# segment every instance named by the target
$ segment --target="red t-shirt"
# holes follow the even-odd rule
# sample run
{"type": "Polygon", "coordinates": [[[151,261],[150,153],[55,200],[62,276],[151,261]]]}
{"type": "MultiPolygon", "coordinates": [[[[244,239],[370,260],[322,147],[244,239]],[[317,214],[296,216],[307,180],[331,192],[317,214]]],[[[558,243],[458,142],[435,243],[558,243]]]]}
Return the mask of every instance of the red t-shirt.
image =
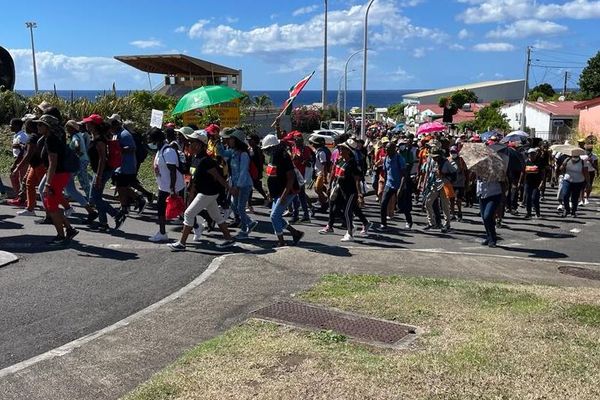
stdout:
{"type": "Polygon", "coordinates": [[[301,149],[295,145],[292,149],[292,157],[294,166],[295,166],[303,176],[305,174],[306,166],[312,159],[312,151],[309,147],[305,146],[301,149]]]}

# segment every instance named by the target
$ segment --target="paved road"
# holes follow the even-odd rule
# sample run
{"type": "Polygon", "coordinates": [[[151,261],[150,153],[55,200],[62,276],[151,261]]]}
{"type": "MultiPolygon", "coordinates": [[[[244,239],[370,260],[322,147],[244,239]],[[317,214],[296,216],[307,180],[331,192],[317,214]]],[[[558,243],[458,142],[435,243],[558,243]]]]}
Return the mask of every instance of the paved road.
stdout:
{"type": "MultiPolygon", "coordinates": [[[[201,273],[215,256],[221,254],[213,247],[220,235],[214,233],[207,235],[207,240],[189,248],[187,253],[172,254],[165,246],[148,243],[146,238],[155,232],[154,210],[150,208],[142,216],[129,219],[122,234],[112,236],[83,230],[71,248],[58,250],[49,248],[44,244],[52,235],[52,227],[34,225],[32,218],[14,218],[15,208],[0,204],[0,250],[12,251],[22,258],[19,262],[0,269],[0,368],[11,365],[109,325],[155,302],[188,283],[201,273]]],[[[578,220],[558,218],[555,213],[555,201],[548,200],[544,205],[544,219],[526,221],[521,218],[508,218],[504,229],[499,230],[503,240],[496,250],[478,245],[483,229],[474,209],[465,212],[465,222],[453,224],[453,231],[448,234],[421,231],[425,221],[423,212],[416,212],[416,229],[409,233],[397,228],[405,225],[401,220],[391,222],[392,231],[383,235],[375,233],[368,238],[349,244],[339,243],[343,233],[340,229],[335,235],[321,236],[316,232],[324,225],[325,215],[317,216],[312,224],[299,225],[307,233],[302,246],[313,248],[313,254],[348,255],[348,247],[378,246],[386,249],[403,248],[488,254],[594,262],[600,260],[600,249],[596,242],[599,232],[600,204],[596,202],[583,209],[578,220]]],[[[267,210],[256,206],[256,216],[261,222],[254,238],[236,252],[272,247],[275,242],[267,216],[267,210]]],[[[377,221],[377,205],[369,203],[365,211],[371,220],[377,221]]],[[[180,227],[175,224],[169,227],[170,238],[177,238],[180,227]]]]}

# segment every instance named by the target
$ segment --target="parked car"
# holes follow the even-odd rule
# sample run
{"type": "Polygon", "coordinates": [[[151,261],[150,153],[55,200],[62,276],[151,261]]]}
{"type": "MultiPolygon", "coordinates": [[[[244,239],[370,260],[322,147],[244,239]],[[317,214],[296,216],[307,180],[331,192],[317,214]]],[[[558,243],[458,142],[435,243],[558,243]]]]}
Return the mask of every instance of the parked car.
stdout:
{"type": "Polygon", "coordinates": [[[317,130],[319,131],[314,131],[309,137],[309,139],[317,137],[321,137],[325,139],[325,142],[328,147],[333,147],[334,145],[334,139],[339,135],[337,132],[330,130],[317,130]]]}

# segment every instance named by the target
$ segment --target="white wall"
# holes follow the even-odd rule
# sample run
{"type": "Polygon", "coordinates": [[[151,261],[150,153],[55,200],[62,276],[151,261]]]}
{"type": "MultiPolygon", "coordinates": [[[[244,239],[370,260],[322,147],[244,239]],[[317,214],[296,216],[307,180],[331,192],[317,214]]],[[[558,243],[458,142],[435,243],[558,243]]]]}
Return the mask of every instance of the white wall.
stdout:
{"type": "MultiPolygon", "coordinates": [[[[526,113],[526,126],[535,130],[535,137],[539,137],[547,140],[551,129],[551,124],[550,115],[528,105],[527,104],[526,113]]],[[[518,130],[521,126],[522,102],[518,103],[515,103],[501,108],[501,112],[507,115],[507,117],[509,124],[513,130],[518,130]]]]}

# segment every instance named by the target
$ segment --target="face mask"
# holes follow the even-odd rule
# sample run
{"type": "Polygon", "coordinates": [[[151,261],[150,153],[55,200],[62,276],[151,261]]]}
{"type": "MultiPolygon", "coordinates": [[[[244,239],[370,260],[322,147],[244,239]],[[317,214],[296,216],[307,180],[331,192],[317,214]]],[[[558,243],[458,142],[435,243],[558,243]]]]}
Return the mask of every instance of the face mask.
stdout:
{"type": "Polygon", "coordinates": [[[456,153],[452,153],[451,156],[453,159],[457,159],[458,158],[458,154],[456,153]]]}
{"type": "Polygon", "coordinates": [[[153,151],[157,150],[157,145],[152,143],[150,143],[146,146],[151,150],[153,151]]]}
{"type": "Polygon", "coordinates": [[[406,148],[406,146],[404,145],[400,145],[399,148],[400,151],[404,151],[406,148]]]}

